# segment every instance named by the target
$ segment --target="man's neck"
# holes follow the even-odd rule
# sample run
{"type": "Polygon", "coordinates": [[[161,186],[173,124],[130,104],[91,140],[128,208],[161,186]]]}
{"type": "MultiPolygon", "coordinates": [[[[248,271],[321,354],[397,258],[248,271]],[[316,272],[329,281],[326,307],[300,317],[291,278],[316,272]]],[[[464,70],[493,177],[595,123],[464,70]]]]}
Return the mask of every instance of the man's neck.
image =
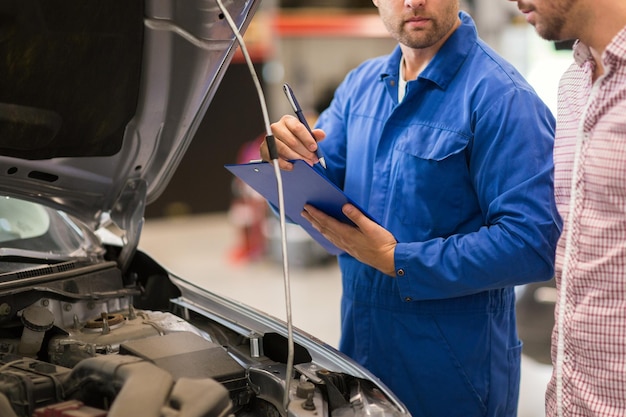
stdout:
{"type": "Polygon", "coordinates": [[[412,48],[403,44],[400,44],[403,54],[405,62],[404,69],[405,80],[412,80],[418,77],[419,75],[426,67],[442,46],[448,39],[461,25],[461,20],[457,18],[456,22],[446,35],[434,44],[430,46],[422,48],[412,48]]]}
{"type": "Polygon", "coordinates": [[[414,59],[409,62],[406,57],[403,56],[402,64],[403,76],[404,80],[408,81],[416,79],[428,64],[432,58],[416,60],[414,59]]]}
{"type": "Polygon", "coordinates": [[[602,61],[602,53],[599,52],[592,48],[590,48],[591,53],[595,62],[595,67],[594,69],[592,78],[593,82],[594,82],[604,74],[604,67],[602,61]]]}
{"type": "Polygon", "coordinates": [[[601,2],[601,4],[594,4],[585,19],[590,23],[581,32],[579,37],[582,42],[589,47],[596,64],[593,77],[594,81],[604,74],[604,68],[602,60],[602,56],[607,47],[616,35],[626,27],[626,2],[610,0],[596,0],[601,2]]]}

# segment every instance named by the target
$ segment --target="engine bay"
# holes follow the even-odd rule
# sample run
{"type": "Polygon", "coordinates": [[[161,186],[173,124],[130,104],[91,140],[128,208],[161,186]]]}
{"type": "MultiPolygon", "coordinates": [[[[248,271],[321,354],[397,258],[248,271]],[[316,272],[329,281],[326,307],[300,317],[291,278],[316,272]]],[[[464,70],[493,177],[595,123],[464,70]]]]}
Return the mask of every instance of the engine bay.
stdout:
{"type": "Polygon", "coordinates": [[[147,256],[139,254],[127,273],[122,273],[114,261],[97,264],[63,263],[21,270],[0,275],[0,415],[4,417],[82,416],[201,417],[235,415],[240,417],[319,416],[351,417],[376,410],[383,415],[394,414],[394,408],[371,382],[342,373],[333,372],[315,365],[305,348],[297,345],[287,412],[283,407],[286,373],[286,338],[271,331],[263,334],[227,325],[229,320],[219,320],[223,312],[210,317],[203,308],[187,308],[194,303],[180,297],[181,293],[162,269],[147,256]]]}

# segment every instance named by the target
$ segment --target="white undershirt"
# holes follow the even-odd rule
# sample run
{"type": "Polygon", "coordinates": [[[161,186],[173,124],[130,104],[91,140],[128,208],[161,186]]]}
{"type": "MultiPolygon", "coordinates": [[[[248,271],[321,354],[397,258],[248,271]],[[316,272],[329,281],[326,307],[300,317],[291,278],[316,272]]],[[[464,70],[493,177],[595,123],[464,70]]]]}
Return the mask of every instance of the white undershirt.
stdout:
{"type": "Polygon", "coordinates": [[[407,81],[405,80],[403,66],[404,68],[404,57],[402,56],[400,63],[399,73],[398,88],[398,102],[401,102],[405,96],[407,81]]]}

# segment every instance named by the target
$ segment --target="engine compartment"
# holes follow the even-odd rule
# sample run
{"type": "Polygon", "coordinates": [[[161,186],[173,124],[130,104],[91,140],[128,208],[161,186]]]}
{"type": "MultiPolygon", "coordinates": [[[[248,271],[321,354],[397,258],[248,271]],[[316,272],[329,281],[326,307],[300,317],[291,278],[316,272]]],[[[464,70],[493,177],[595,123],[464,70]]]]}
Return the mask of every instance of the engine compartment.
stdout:
{"type": "Polygon", "coordinates": [[[187,308],[179,290],[168,278],[168,274],[146,256],[139,253],[127,273],[122,273],[115,262],[92,264],[59,264],[0,274],[0,413],[3,417],[60,416],[220,417],[232,414],[239,417],[326,416],[352,417],[373,409],[386,413],[377,403],[386,404],[393,410],[381,392],[368,381],[317,367],[304,347],[296,346],[294,368],[287,412],[283,407],[286,373],[286,338],[273,332],[261,334],[241,331],[196,309],[187,308]]]}

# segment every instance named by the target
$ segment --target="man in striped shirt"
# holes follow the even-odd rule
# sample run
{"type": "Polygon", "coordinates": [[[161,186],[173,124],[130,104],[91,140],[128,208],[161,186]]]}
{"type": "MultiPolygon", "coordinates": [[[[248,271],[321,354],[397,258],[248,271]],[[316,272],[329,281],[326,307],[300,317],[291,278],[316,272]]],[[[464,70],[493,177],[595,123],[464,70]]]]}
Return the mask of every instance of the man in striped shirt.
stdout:
{"type": "Polygon", "coordinates": [[[587,416],[608,417],[626,416],[626,2],[619,0],[517,0],[518,6],[542,38],[550,40],[579,39],[574,48],[574,62],[563,76],[560,83],[554,156],[555,168],[555,194],[560,213],[565,221],[564,230],[558,245],[556,263],[556,279],[559,295],[557,302],[552,343],[553,374],[547,390],[546,409],[548,416],[569,417],[587,416]]]}

